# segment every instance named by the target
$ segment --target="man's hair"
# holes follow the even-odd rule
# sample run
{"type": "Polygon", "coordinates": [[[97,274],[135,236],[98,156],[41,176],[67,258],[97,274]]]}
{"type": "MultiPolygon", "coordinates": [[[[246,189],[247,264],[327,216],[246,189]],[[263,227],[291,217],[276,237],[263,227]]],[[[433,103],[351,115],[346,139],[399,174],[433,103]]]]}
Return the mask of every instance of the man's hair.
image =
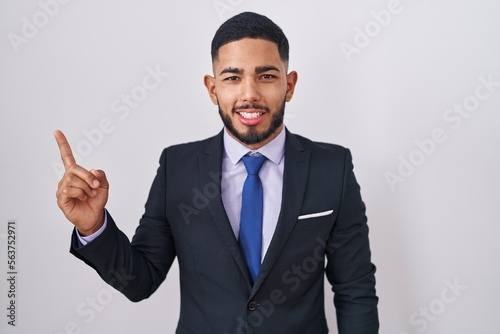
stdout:
{"type": "Polygon", "coordinates": [[[217,59],[219,50],[223,45],[246,38],[264,39],[273,42],[277,45],[280,57],[286,63],[289,59],[289,46],[288,41],[281,28],[266,16],[251,12],[244,12],[229,19],[222,24],[216,32],[212,41],[211,50],[212,61],[217,59]]]}

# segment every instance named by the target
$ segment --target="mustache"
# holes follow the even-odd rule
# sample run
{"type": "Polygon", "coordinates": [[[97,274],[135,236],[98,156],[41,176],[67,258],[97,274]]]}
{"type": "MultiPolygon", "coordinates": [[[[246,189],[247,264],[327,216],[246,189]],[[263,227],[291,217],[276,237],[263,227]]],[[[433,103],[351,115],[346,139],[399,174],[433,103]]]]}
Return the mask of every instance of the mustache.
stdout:
{"type": "Polygon", "coordinates": [[[270,112],[270,109],[267,107],[260,105],[256,103],[252,103],[254,104],[247,104],[233,108],[233,112],[236,112],[244,110],[252,109],[259,110],[263,110],[267,112],[270,112]]]}

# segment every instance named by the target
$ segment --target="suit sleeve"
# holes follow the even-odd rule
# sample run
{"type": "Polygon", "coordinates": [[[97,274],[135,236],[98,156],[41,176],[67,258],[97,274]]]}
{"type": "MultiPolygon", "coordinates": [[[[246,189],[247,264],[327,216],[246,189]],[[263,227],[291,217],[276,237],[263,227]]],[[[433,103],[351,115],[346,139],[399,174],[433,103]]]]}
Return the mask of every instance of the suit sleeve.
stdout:
{"type": "Polygon", "coordinates": [[[153,183],[145,207],[145,211],[131,243],[125,234],[119,230],[111,216],[107,215],[108,223],[104,231],[95,240],[80,248],[76,232],[73,231],[70,252],[95,269],[106,282],[121,292],[132,301],[139,301],[149,297],[160,285],[164,280],[176,255],[173,239],[170,227],[166,217],[166,151],[164,151],[160,159],[160,165],[153,183]]]}
{"type": "Polygon", "coordinates": [[[371,254],[368,235],[368,227],[365,212],[365,206],[361,198],[360,189],[353,172],[352,158],[350,152],[346,150],[343,190],[338,216],[330,235],[327,247],[327,256],[326,275],[334,293],[334,302],[336,309],[339,334],[374,334],[378,333],[379,324],[377,307],[378,301],[375,288],[375,267],[371,261],[371,254]]]}

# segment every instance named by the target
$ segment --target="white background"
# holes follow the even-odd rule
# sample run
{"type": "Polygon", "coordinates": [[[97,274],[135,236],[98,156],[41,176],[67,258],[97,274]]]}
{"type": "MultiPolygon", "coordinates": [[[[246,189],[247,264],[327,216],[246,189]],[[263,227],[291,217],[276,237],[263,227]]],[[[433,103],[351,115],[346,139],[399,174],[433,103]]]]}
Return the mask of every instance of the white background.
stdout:
{"type": "MultiPolygon", "coordinates": [[[[79,144],[84,167],[106,170],[112,188],[107,206],[123,231],[131,238],[139,219],[164,146],[205,138],[218,132],[223,125],[202,84],[203,74],[211,73],[210,42],[217,27],[233,14],[249,10],[267,15],[285,30],[291,45],[290,67],[300,73],[295,97],[286,107],[288,129],[316,140],[341,144],[352,150],[356,173],[367,206],[374,263],[378,266],[377,276],[381,334],[448,333],[499,334],[500,230],[498,215],[500,192],[500,112],[500,4],[493,0],[468,1],[432,0],[370,1],[265,1],[261,0],[131,1],[73,1],[53,7],[49,17],[37,1],[0,1],[0,266],[0,333],[174,333],[179,312],[178,269],[175,263],[162,287],[148,300],[133,304],[120,294],[112,293],[94,271],[68,253],[72,226],[57,208],[55,196],[59,155],[52,131],[63,129],[75,150],[79,144]],[[6,224],[11,218],[17,221],[18,286],[16,328],[7,325],[6,224]],[[169,73],[128,115],[113,112],[112,104],[124,94],[138,93],[148,67],[169,73]],[[90,145],[83,132],[96,129],[105,118],[112,122],[111,130],[90,145]],[[460,118],[448,111],[453,105],[467,103],[473,111],[460,118]],[[384,24],[376,23],[375,16],[390,6],[394,11],[384,24]],[[497,82],[496,86],[479,88],[482,100],[473,97],[482,79],[497,82]],[[385,177],[401,173],[392,188],[385,177]],[[434,131],[440,132],[438,144],[428,142],[434,131]],[[348,44],[358,52],[347,56],[342,50],[348,44]],[[359,35],[366,28],[371,36],[369,42],[359,35]],[[26,26],[35,22],[40,27],[30,31],[26,26]],[[415,141],[427,144],[421,150],[415,141]],[[460,286],[453,291],[448,284],[460,286]]],[[[326,304],[331,333],[336,333],[334,311],[329,291],[326,304]]]]}

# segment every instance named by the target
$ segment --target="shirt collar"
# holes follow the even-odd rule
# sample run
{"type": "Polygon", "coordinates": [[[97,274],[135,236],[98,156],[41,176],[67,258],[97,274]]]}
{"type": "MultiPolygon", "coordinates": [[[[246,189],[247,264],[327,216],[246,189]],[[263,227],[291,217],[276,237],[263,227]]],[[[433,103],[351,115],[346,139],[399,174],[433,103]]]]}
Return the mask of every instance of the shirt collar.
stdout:
{"type": "Polygon", "coordinates": [[[284,126],[281,131],[275,138],[265,145],[257,150],[251,150],[239,142],[230,135],[228,134],[227,129],[224,129],[223,138],[224,144],[224,148],[227,155],[231,161],[234,166],[240,161],[242,157],[250,152],[252,153],[257,152],[265,156],[269,160],[273,162],[274,164],[279,165],[279,164],[283,158],[285,150],[285,146],[286,132],[284,126]]]}

